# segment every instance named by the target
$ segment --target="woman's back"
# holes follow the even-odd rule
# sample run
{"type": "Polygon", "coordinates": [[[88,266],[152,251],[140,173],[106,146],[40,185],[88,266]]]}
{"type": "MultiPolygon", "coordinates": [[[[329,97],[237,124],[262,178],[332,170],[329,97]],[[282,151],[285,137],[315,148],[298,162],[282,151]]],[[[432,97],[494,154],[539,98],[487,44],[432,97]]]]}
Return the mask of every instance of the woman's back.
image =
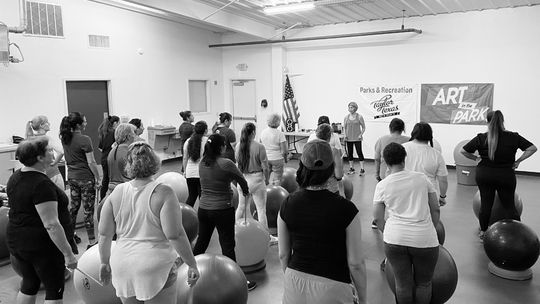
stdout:
{"type": "Polygon", "coordinates": [[[407,155],[405,159],[405,170],[420,172],[425,174],[437,189],[439,189],[439,185],[436,176],[447,176],[448,172],[442,154],[427,144],[419,143],[412,141],[408,142],[403,144],[404,149],[405,148],[407,155]]]}
{"type": "Polygon", "coordinates": [[[92,143],[90,137],[84,135],[79,132],[74,132],[70,144],[63,144],[64,153],[66,161],[68,168],[68,174],[70,179],[83,179],[94,180],[94,177],[91,171],[86,157],[86,153],[94,152],[93,151],[92,143]]]}
{"type": "Polygon", "coordinates": [[[185,177],[188,178],[199,178],[199,168],[200,160],[201,162],[203,156],[204,148],[208,139],[208,138],[203,136],[201,139],[200,150],[199,158],[196,161],[191,158],[188,149],[190,141],[194,138],[188,138],[184,144],[184,151],[187,151],[187,154],[183,157],[188,157],[187,166],[186,164],[185,173],[185,177]]]}
{"type": "Polygon", "coordinates": [[[487,133],[480,133],[471,141],[464,146],[463,149],[472,153],[477,149],[482,159],[478,165],[491,167],[510,168],[514,165],[515,159],[515,155],[518,149],[525,150],[533,144],[516,132],[504,131],[499,134],[497,147],[495,154],[494,160],[490,160],[488,156],[488,152],[487,133]]]}
{"type": "MultiPolygon", "coordinates": [[[[250,173],[261,172],[267,165],[266,161],[267,161],[266,149],[263,145],[253,140],[249,144],[249,152],[250,157],[247,163],[246,169],[241,173],[250,173]]],[[[241,153],[240,149],[241,143],[238,143],[236,147],[236,159],[240,162],[240,154],[241,153]]],[[[239,168],[240,164],[239,162],[239,168]]]]}

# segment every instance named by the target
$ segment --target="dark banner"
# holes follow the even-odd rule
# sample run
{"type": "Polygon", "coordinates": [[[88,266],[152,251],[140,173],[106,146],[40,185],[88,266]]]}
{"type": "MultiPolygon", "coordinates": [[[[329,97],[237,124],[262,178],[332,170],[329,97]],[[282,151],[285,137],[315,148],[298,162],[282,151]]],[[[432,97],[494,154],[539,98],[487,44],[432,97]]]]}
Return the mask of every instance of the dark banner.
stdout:
{"type": "Polygon", "coordinates": [[[494,83],[465,83],[461,84],[421,84],[421,120],[430,123],[457,124],[482,125],[486,124],[486,118],[487,114],[493,107],[493,97],[494,83]]]}

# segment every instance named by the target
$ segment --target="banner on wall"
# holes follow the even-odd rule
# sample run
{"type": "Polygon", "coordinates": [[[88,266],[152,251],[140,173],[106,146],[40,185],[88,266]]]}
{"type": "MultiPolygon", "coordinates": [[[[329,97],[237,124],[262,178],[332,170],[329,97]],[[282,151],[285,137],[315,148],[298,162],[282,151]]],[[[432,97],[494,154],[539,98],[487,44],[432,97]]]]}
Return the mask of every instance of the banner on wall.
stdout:
{"type": "Polygon", "coordinates": [[[416,121],[417,86],[409,85],[368,85],[359,87],[360,96],[358,104],[359,106],[358,112],[363,115],[365,121],[371,121],[390,122],[393,118],[398,117],[405,121],[416,121]]]}
{"type": "Polygon", "coordinates": [[[460,84],[421,84],[421,120],[430,123],[457,124],[482,125],[486,124],[487,114],[493,107],[493,99],[494,83],[462,83],[460,84]]]}

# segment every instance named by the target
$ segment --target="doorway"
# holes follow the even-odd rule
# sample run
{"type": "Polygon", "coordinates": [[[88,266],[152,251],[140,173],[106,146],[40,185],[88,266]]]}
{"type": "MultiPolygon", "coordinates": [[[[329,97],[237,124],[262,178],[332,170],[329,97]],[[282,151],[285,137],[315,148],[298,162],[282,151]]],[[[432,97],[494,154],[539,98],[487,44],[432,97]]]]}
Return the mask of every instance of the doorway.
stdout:
{"type": "Polygon", "coordinates": [[[243,79],[239,80],[232,80],[232,107],[233,123],[232,127],[237,137],[237,142],[239,142],[242,128],[247,122],[252,122],[257,125],[256,88],[256,81],[251,79],[248,80],[243,79]]]}
{"type": "Polygon", "coordinates": [[[101,153],[98,148],[99,141],[98,132],[98,128],[105,116],[107,116],[109,112],[109,96],[108,91],[109,81],[66,81],[66,93],[68,109],[68,113],[73,112],[80,112],[86,117],[87,121],[86,129],[83,133],[91,138],[95,157],[97,163],[101,165],[101,153]]]}

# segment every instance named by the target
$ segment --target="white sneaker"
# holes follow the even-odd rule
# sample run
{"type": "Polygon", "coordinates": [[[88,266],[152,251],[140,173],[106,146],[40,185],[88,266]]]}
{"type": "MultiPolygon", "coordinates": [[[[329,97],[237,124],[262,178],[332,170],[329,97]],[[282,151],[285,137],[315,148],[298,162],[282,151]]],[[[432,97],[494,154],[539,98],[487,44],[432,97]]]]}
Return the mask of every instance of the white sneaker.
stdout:
{"type": "Polygon", "coordinates": [[[278,244],[278,238],[274,236],[270,235],[269,245],[271,246],[274,245],[278,244]]]}

